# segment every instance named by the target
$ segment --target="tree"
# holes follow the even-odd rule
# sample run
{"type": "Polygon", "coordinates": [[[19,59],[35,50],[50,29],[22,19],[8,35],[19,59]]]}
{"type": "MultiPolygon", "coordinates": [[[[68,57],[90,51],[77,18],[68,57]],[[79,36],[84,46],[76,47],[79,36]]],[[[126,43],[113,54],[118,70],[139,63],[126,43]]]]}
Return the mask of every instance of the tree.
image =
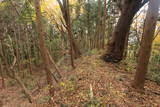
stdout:
{"type": "Polygon", "coordinates": [[[34,5],[35,5],[36,15],[36,16],[37,32],[39,36],[39,48],[42,56],[43,62],[45,66],[45,68],[44,68],[46,72],[47,82],[48,84],[51,88],[49,90],[51,96],[54,96],[54,88],[52,88],[53,84],[52,79],[51,66],[51,62],[48,51],[47,47],[45,45],[45,34],[42,22],[42,17],[40,4],[40,0],[35,0],[34,5]]]}
{"type": "Polygon", "coordinates": [[[63,2],[62,2],[59,0],[56,1],[60,4],[59,5],[63,16],[63,18],[65,21],[66,26],[65,27],[67,31],[70,44],[70,48],[71,60],[71,64],[74,69],[75,67],[74,62],[74,58],[78,58],[81,54],[81,53],[73,37],[72,27],[71,24],[70,12],[69,9],[70,11],[69,6],[69,0],[63,0],[63,2]]]}
{"type": "Polygon", "coordinates": [[[124,50],[126,42],[125,42],[129,35],[130,26],[132,22],[133,18],[138,11],[144,4],[148,2],[148,0],[118,0],[120,1],[115,0],[118,4],[119,8],[121,11],[121,15],[115,28],[112,34],[112,37],[108,44],[107,51],[106,53],[103,57],[103,59],[107,62],[118,62],[122,60],[124,55],[124,50]]]}
{"type": "Polygon", "coordinates": [[[71,21],[70,12],[70,7],[69,0],[63,0],[63,2],[62,2],[59,0],[56,1],[60,4],[59,5],[63,16],[63,18],[65,22],[66,27],[65,25],[65,27],[68,33],[68,36],[70,37],[68,37],[72,46],[74,55],[76,55],[73,57],[77,57],[76,58],[80,56],[81,54],[81,53],[73,37],[72,25],[71,21]]]}
{"type": "MultiPolygon", "coordinates": [[[[90,26],[91,28],[91,23],[90,19],[91,15],[90,16],[91,12],[90,14],[91,10],[91,7],[90,0],[87,0],[87,6],[86,4],[87,9],[86,7],[87,15],[87,36],[90,37],[91,35],[91,29],[90,26]]],[[[91,40],[92,42],[91,37],[89,41],[90,49],[91,47],[91,40]]]]}
{"type": "Polygon", "coordinates": [[[0,67],[0,72],[2,80],[2,84],[1,82],[2,85],[2,88],[5,88],[5,81],[3,69],[2,61],[1,60],[0,67]]]}
{"type": "Polygon", "coordinates": [[[101,18],[102,14],[101,16],[102,8],[102,1],[100,0],[98,0],[98,12],[96,26],[95,39],[95,48],[99,49],[100,46],[99,45],[101,33],[101,29],[102,25],[101,27],[102,22],[101,24],[102,20],[102,16],[101,18]]]}
{"type": "MultiPolygon", "coordinates": [[[[104,8],[103,17],[102,21],[104,21],[104,23],[102,23],[102,30],[101,34],[102,38],[101,36],[101,42],[100,47],[103,48],[104,48],[105,40],[105,34],[106,24],[107,14],[106,16],[107,8],[107,0],[104,0],[104,8]]],[[[110,0],[109,1],[108,3],[110,3],[110,0]]]]}
{"type": "Polygon", "coordinates": [[[147,73],[149,61],[151,53],[152,46],[152,42],[154,37],[155,28],[156,26],[156,22],[158,18],[158,16],[160,1],[158,0],[150,0],[149,5],[148,11],[147,14],[144,28],[144,32],[143,32],[141,44],[139,52],[138,63],[136,71],[136,74],[134,80],[133,87],[137,88],[138,89],[142,89],[144,88],[145,78],[146,73],[147,73]]]}

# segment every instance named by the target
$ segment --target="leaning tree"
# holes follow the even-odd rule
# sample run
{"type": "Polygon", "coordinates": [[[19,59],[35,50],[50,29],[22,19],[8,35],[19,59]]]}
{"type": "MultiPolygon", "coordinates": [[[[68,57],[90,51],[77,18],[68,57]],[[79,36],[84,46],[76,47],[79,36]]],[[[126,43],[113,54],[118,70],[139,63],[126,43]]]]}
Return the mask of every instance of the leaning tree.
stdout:
{"type": "Polygon", "coordinates": [[[154,41],[154,36],[156,25],[156,23],[158,18],[158,14],[159,10],[160,2],[159,0],[150,0],[148,9],[146,18],[145,22],[144,31],[142,37],[141,45],[139,51],[138,64],[136,70],[136,74],[134,80],[133,87],[137,88],[138,89],[142,89],[144,88],[145,78],[146,73],[147,73],[149,61],[151,53],[152,45],[153,39],[154,41]]]}
{"type": "Polygon", "coordinates": [[[124,55],[125,45],[127,41],[128,43],[127,37],[128,39],[131,24],[132,24],[133,19],[135,15],[139,10],[140,8],[144,6],[144,4],[145,4],[150,0],[114,0],[117,4],[120,10],[121,14],[117,24],[111,36],[111,40],[109,40],[107,47],[107,51],[103,57],[103,59],[107,62],[118,62],[122,60],[124,55]]]}

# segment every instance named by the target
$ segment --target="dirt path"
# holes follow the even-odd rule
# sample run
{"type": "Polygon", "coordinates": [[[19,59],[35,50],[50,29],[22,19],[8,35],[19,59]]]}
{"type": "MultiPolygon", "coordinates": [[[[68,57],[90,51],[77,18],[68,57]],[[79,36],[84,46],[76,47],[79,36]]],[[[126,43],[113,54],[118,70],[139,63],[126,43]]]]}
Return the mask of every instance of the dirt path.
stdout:
{"type": "MultiPolygon", "coordinates": [[[[54,102],[54,107],[160,107],[160,86],[159,86],[155,83],[150,81],[146,81],[145,91],[140,93],[136,92],[135,90],[131,88],[130,84],[133,79],[134,75],[134,73],[130,71],[125,71],[123,66],[109,63],[106,63],[101,60],[100,60],[98,55],[95,55],[91,56],[85,56],[80,59],[76,61],[77,68],[73,71],[67,66],[62,66],[61,64],[61,69],[63,69],[63,81],[58,84],[60,85],[55,85],[55,95],[52,99],[54,102]]],[[[12,86],[4,90],[0,90],[0,100],[5,103],[3,107],[37,107],[35,106],[37,105],[28,103],[28,102],[24,96],[22,96],[20,88],[16,86],[12,86]]],[[[48,94],[46,94],[47,90],[48,89],[44,87],[42,91],[38,94],[37,94],[35,98],[39,100],[38,98],[42,98],[48,94]]],[[[41,104],[36,106],[39,107],[41,106],[44,107],[47,107],[41,104]]],[[[42,103],[46,103],[45,101],[42,103]]]]}

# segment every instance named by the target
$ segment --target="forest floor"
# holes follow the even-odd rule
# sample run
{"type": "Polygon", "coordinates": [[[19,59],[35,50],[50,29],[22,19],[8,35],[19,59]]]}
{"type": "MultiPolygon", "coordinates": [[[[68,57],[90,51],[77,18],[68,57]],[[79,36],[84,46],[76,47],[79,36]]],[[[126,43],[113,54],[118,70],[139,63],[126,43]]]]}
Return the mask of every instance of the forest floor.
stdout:
{"type": "MultiPolygon", "coordinates": [[[[160,107],[160,86],[153,82],[146,79],[145,91],[138,92],[131,87],[131,84],[133,80],[135,72],[125,69],[128,65],[124,63],[116,64],[108,63],[104,62],[100,59],[100,55],[90,55],[84,56],[76,60],[76,69],[72,70],[67,63],[61,64],[61,68],[63,77],[63,80],[59,84],[55,85],[55,96],[51,99],[54,103],[54,107],[160,107]]],[[[49,87],[45,86],[37,92],[32,93],[34,97],[37,101],[37,104],[30,104],[22,93],[20,88],[16,85],[11,85],[4,89],[0,89],[0,99],[3,104],[3,107],[36,107],[34,106],[41,107],[52,107],[46,103],[50,98],[47,93],[49,87]]],[[[41,84],[45,84],[44,79],[45,81],[44,73],[41,73],[39,79],[41,84]]],[[[31,79],[30,81],[28,80],[30,83],[35,82],[31,79]]],[[[42,71],[36,71],[41,72],[42,71]]],[[[33,90],[36,88],[32,89],[33,90]]],[[[1,107],[1,103],[0,106],[1,107]]]]}

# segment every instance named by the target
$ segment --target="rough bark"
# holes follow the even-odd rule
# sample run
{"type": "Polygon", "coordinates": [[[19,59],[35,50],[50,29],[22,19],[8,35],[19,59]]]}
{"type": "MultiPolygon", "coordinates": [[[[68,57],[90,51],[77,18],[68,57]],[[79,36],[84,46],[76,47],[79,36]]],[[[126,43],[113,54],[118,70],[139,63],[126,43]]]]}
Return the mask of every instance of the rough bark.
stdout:
{"type": "Polygon", "coordinates": [[[126,43],[125,41],[126,39],[129,35],[130,26],[132,23],[133,18],[137,12],[147,1],[148,0],[144,0],[143,4],[142,2],[141,4],[141,0],[135,0],[129,1],[131,0],[125,0],[122,7],[121,14],[121,15],[115,28],[112,34],[112,37],[108,44],[107,51],[107,52],[103,57],[103,59],[107,62],[118,62],[122,60],[123,58],[125,45],[126,43]]]}
{"type": "Polygon", "coordinates": [[[145,22],[144,31],[142,37],[141,45],[140,48],[139,52],[138,63],[136,71],[136,73],[133,86],[138,89],[142,89],[144,88],[145,80],[145,76],[147,72],[148,68],[149,61],[152,47],[152,43],[154,36],[155,29],[157,20],[158,18],[158,14],[159,10],[160,2],[159,0],[150,0],[149,5],[149,6],[145,22]]]}

